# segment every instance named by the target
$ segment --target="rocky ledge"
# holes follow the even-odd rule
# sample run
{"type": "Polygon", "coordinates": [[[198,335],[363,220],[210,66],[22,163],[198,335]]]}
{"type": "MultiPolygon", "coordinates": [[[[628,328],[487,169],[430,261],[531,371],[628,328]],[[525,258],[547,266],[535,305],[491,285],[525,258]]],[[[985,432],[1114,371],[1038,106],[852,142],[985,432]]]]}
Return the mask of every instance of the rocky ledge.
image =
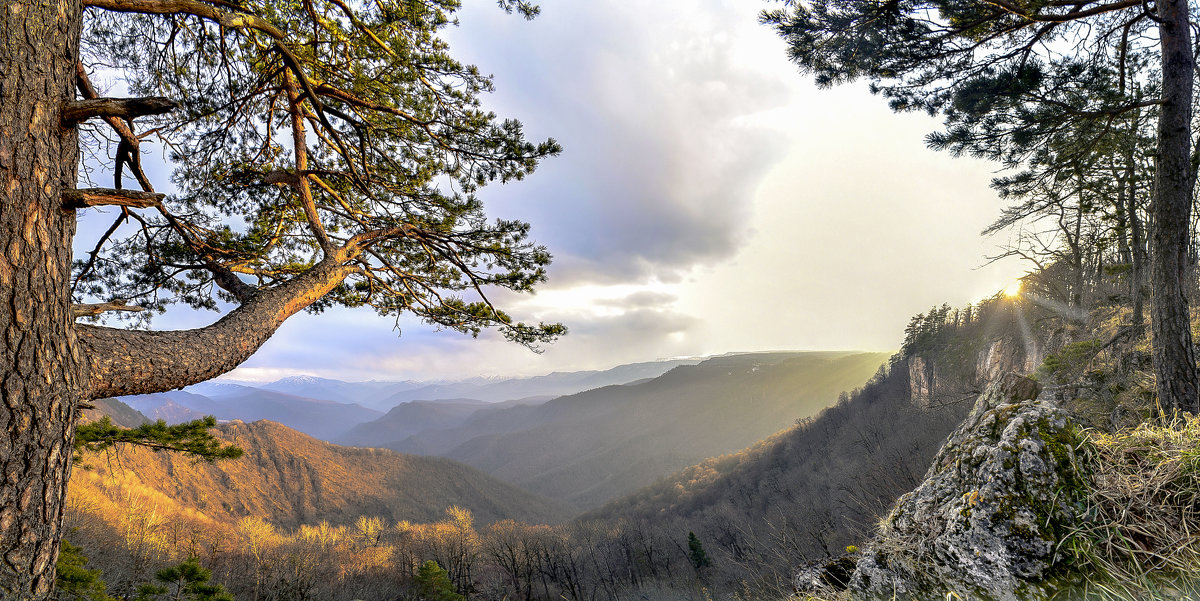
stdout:
{"type": "Polygon", "coordinates": [[[861,552],[848,583],[851,595],[857,599],[902,600],[946,599],[949,593],[979,601],[1005,601],[1045,599],[1067,585],[1059,543],[1065,537],[1078,512],[1082,511],[1087,481],[1074,455],[1081,439],[1066,413],[1049,402],[1037,399],[1041,387],[1034,381],[1011,373],[992,383],[979,398],[970,414],[942,447],[919,488],[901,497],[883,522],[877,535],[861,552]]]}

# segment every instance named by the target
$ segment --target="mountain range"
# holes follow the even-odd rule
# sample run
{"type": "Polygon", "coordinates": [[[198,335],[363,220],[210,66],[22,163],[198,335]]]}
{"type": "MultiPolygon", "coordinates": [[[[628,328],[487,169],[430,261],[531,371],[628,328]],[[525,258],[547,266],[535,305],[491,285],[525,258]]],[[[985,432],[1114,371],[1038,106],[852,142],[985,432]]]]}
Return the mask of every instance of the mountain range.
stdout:
{"type": "Polygon", "coordinates": [[[885,353],[799,352],[740,354],[711,358],[695,365],[679,366],[653,379],[594,389],[536,404],[522,404],[471,411],[470,403],[398,406],[378,420],[358,426],[338,441],[363,446],[383,445],[402,452],[444,456],[474,466],[502,480],[582,509],[594,506],[647,485],[662,476],[717,455],[738,451],[835,403],[841,392],[860,386],[888,360],[885,353]],[[416,422],[426,426],[462,419],[457,425],[410,434],[416,422]]]}
{"type": "MultiPolygon", "coordinates": [[[[476,410],[506,407],[505,401],[533,403],[594,388],[655,377],[676,367],[698,363],[701,359],[673,359],[624,365],[601,371],[558,372],[536,377],[497,379],[475,378],[451,382],[348,382],[312,376],[293,376],[265,384],[225,380],[215,380],[164,393],[121,397],[122,401],[151,418],[177,423],[212,414],[216,419],[252,421],[269,419],[323,440],[341,439],[355,426],[381,418],[386,411],[399,405],[416,401],[453,401],[459,408],[444,407],[438,411],[466,419],[476,410]]],[[[388,440],[405,437],[427,427],[416,421],[409,432],[388,440]]],[[[450,427],[452,422],[435,420],[430,427],[450,427]]]]}
{"type": "MultiPolygon", "coordinates": [[[[533,523],[560,520],[570,511],[592,508],[640,489],[669,474],[713,457],[738,451],[836,403],[839,393],[862,385],[888,359],[885,353],[827,352],[782,352],[723,355],[706,359],[634,364],[600,372],[557,373],[537,378],[415,386],[411,383],[350,383],[318,378],[289,378],[266,385],[213,381],[176,391],[128,398],[129,405],[153,419],[180,421],[210,414],[228,422],[220,426],[221,436],[246,448],[250,463],[192,467],[191,461],[164,455],[137,455],[136,475],[150,488],[172,486],[162,493],[198,511],[266,516],[279,525],[353,514],[408,515],[394,507],[418,505],[418,496],[428,497],[428,506],[405,520],[436,516],[455,495],[429,493],[458,481],[477,482],[478,498],[512,499],[528,511],[518,511],[504,503],[494,508],[472,508],[481,519],[511,517],[533,523]],[[634,379],[550,399],[521,397],[500,403],[470,398],[404,401],[385,414],[361,405],[313,397],[343,395],[351,399],[390,392],[389,399],[419,390],[451,392],[468,388],[488,398],[591,385],[626,378],[634,379]],[[217,502],[188,496],[212,481],[255,492],[248,496],[233,493],[217,502]],[[305,434],[363,448],[355,449],[314,440],[305,434]],[[417,495],[396,506],[395,496],[417,495]]],[[[121,412],[118,402],[105,413],[121,412]]]]}

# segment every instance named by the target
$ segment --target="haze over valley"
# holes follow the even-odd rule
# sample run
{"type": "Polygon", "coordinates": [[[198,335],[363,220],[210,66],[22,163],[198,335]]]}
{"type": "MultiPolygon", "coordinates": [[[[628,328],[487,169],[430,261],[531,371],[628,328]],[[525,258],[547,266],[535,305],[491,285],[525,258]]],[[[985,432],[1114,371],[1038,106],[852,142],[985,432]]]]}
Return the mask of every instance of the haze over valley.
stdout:
{"type": "Polygon", "coordinates": [[[600,372],[562,373],[533,378],[432,384],[371,382],[351,383],[315,378],[293,377],[257,387],[216,381],[173,392],[122,398],[126,404],[151,418],[178,424],[208,414],[223,420],[269,420],[318,438],[354,446],[387,448],[405,453],[445,457],[470,465],[506,482],[580,509],[593,507],[709,457],[738,451],[831,405],[843,391],[862,384],[886,362],[886,353],[799,352],[738,354],[704,359],[677,360],[621,366],[600,372]],[[363,406],[393,406],[386,414],[363,406]]]}
{"type": "MultiPolygon", "coordinates": [[[[576,520],[582,511],[624,497],[712,457],[738,452],[814,417],[880,372],[888,354],[843,352],[769,352],[633,364],[597,372],[557,373],[541,377],[450,382],[348,382],[297,376],[263,385],[214,381],[171,392],[102,401],[88,415],[93,422],[105,416],[123,427],[137,427],[155,419],[184,424],[203,413],[223,421],[212,431],[218,444],[232,444],[245,451],[240,457],[209,463],[145,449],[118,449],[115,455],[88,454],[73,478],[69,518],[75,542],[94,548],[125,532],[120,549],[93,563],[105,566],[111,591],[134,586],[139,563],[176,552],[179,541],[223,559],[213,564],[227,583],[244,560],[239,541],[257,541],[279,557],[308,548],[318,572],[344,563],[338,544],[374,546],[392,553],[432,553],[445,563],[456,548],[450,535],[477,537],[479,547],[553,535],[568,545],[591,545],[575,539],[594,528],[576,520]],[[348,445],[325,443],[310,434],[348,445]]],[[[389,588],[377,579],[384,566],[368,563],[324,584],[309,582],[306,590],[340,595],[359,586],[389,588]]],[[[644,526],[644,552],[665,553],[674,527],[656,517],[644,526]]],[[[274,588],[296,587],[295,578],[269,568],[274,588]]],[[[666,555],[641,569],[668,569],[675,560],[666,555]]],[[[621,517],[601,529],[625,533],[621,517]]],[[[479,555],[480,569],[493,565],[479,555]]],[[[455,580],[476,577],[457,572],[455,580]]]]}

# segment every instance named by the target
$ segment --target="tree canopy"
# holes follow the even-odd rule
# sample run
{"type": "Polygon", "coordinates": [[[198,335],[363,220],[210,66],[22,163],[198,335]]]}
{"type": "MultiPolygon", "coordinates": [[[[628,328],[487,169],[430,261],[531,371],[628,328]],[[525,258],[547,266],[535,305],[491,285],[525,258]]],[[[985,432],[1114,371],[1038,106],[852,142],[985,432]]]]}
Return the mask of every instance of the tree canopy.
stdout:
{"type": "Polygon", "coordinates": [[[341,2],[253,2],[234,5],[146,0],[88,0],[79,80],[86,94],[89,62],[119,70],[122,81],[137,95],[177,101],[178,110],[138,120],[140,135],[125,121],[92,132],[113,138],[116,189],[129,171],[145,193],[155,191],[141,167],[139,147],[148,140],[163,143],[175,168],[172,180],[179,193],[153,202],[144,212],[122,208],[94,252],[76,263],[71,289],[80,301],[90,297],[162,310],[172,302],[217,309],[219,299],[244,304],[261,289],[274,289],[337,265],[323,286],[331,289],[311,302],[312,311],[331,306],[369,306],[382,314],[413,313],[438,326],[473,333],[495,325],[510,339],[527,345],[548,340],[562,332],[561,326],[517,324],[488,301],[487,287],[527,291],[544,279],[549,252],[528,241],[528,224],[513,220],[488,221],[477,193],[487,182],[520,179],[559,148],[555,141],[527,142],[518,121],[501,119],[481,108],[480,96],[493,88],[490,78],[452,58],[437,32],[451,23],[457,2],[381,2],[358,6],[341,2]]]}
{"type": "MultiPolygon", "coordinates": [[[[994,186],[1006,197],[1018,201],[993,227],[1004,228],[1030,217],[1047,217],[1057,222],[1050,233],[1066,247],[1052,252],[1055,261],[1072,264],[1077,281],[1067,296],[1078,306],[1086,262],[1084,247],[1104,245],[1103,235],[1085,239],[1083,223],[1111,222],[1120,256],[1132,265],[1135,322],[1140,323],[1142,267],[1140,195],[1150,195],[1149,279],[1153,295],[1153,350],[1159,398],[1164,407],[1200,411],[1185,282],[1194,276],[1188,256],[1196,158],[1191,154],[1194,59],[1191,38],[1192,19],[1187,1],[1093,0],[1058,2],[1011,0],[890,0],[877,2],[814,0],[790,2],[761,16],[787,41],[790,58],[822,87],[866,78],[897,112],[918,110],[944,117],[944,129],[927,137],[930,147],[997,161],[1015,173],[997,179],[994,186]]],[[[1049,248],[1044,238],[1022,237],[1015,250],[1026,257],[1049,248]]],[[[1097,273],[1103,271],[1103,259],[1091,263],[1097,273]]]]}
{"type": "MultiPolygon", "coordinates": [[[[0,15],[0,177],[0,276],[3,401],[0,408],[0,505],[0,597],[43,598],[51,586],[78,412],[89,398],[170,390],[226,373],[254,353],[288,317],[302,310],[365,306],[388,316],[412,315],[441,328],[472,335],[493,327],[511,341],[534,348],[566,332],[561,324],[527,324],[514,319],[491,301],[497,289],[526,293],[545,280],[550,253],[529,238],[529,224],[485,212],[479,192],[489,183],[519,180],[561,149],[554,140],[529,141],[518,121],[495,116],[481,102],[494,85],[488,76],[454,58],[440,34],[456,22],[457,0],[49,0],[19,0],[0,15]],[[176,304],[225,313],[208,327],[166,331],[77,323],[77,319],[138,311],[137,320],[176,304]],[[78,242],[89,251],[71,259],[78,211],[96,212],[108,222],[96,239],[78,242]],[[163,150],[171,169],[171,195],[141,159],[152,147],[163,150]],[[106,86],[134,97],[106,96],[106,86]]],[[[100,425],[85,431],[78,444],[90,448],[116,441],[178,444],[201,455],[226,452],[203,437],[153,426],[124,435],[100,425]]],[[[538,7],[522,0],[500,0],[500,8],[532,18],[538,7]]]]}

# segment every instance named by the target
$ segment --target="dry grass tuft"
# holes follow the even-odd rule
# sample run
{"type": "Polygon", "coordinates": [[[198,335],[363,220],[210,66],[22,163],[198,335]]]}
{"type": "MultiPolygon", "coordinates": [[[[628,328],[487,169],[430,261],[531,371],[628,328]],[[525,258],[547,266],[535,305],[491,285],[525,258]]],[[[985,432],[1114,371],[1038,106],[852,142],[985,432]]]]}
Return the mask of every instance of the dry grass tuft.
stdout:
{"type": "Polygon", "coordinates": [[[1071,569],[1086,575],[1084,597],[1117,600],[1198,598],[1200,590],[1200,417],[1179,417],[1166,425],[1145,424],[1112,434],[1088,430],[1089,444],[1083,448],[1093,484],[1088,492],[1084,517],[1063,544],[1072,561],[1071,569]]]}

